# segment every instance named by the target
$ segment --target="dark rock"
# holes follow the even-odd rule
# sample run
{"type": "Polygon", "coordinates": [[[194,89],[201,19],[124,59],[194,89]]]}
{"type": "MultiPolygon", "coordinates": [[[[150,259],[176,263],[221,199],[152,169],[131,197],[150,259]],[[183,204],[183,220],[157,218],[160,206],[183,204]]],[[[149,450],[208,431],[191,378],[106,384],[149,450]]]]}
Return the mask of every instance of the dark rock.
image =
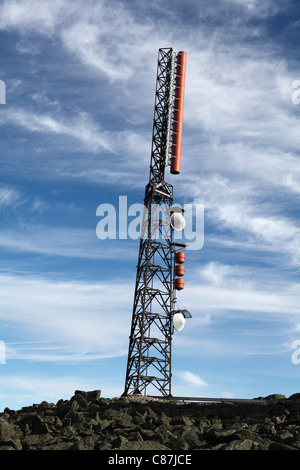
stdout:
{"type": "Polygon", "coordinates": [[[6,419],[0,418],[0,440],[8,440],[13,436],[14,432],[14,427],[5,420],[6,419]]]}
{"type": "Polygon", "coordinates": [[[150,440],[152,441],[142,441],[144,442],[139,441],[127,442],[122,448],[122,450],[172,450],[168,447],[167,447],[161,443],[154,441],[150,440]]]}
{"type": "Polygon", "coordinates": [[[283,443],[277,442],[273,442],[275,443],[270,444],[268,450],[297,450],[294,446],[290,446],[283,443]]]}
{"type": "Polygon", "coordinates": [[[62,442],[58,441],[58,442],[44,446],[42,446],[35,450],[52,450],[56,451],[63,450],[71,450],[73,445],[72,443],[68,442],[62,442]]]}
{"type": "Polygon", "coordinates": [[[87,436],[83,438],[76,441],[73,445],[69,447],[69,450],[94,450],[96,440],[96,436],[87,436]]]}
{"type": "Polygon", "coordinates": [[[241,440],[234,440],[230,442],[227,444],[220,444],[214,447],[213,446],[213,450],[239,450],[252,450],[253,445],[253,441],[249,439],[243,439],[241,440]]]}
{"type": "Polygon", "coordinates": [[[42,434],[49,433],[51,430],[48,425],[42,417],[37,415],[34,415],[29,417],[28,422],[29,427],[32,434],[42,434]]]}
{"type": "Polygon", "coordinates": [[[88,392],[77,390],[69,400],[60,400],[55,404],[44,401],[17,411],[6,408],[0,415],[0,450],[173,450],[186,451],[194,449],[203,450],[300,450],[299,422],[300,418],[300,394],[295,394],[288,398],[275,394],[258,401],[238,403],[188,403],[160,400],[153,400],[143,397],[139,400],[134,397],[126,397],[111,399],[100,398],[100,390],[88,392]]]}
{"type": "Polygon", "coordinates": [[[76,390],[73,395],[77,398],[79,396],[83,397],[87,401],[99,400],[101,394],[101,390],[87,391],[76,390]]]}
{"type": "Polygon", "coordinates": [[[114,448],[122,450],[125,450],[128,443],[128,439],[123,436],[119,436],[112,443],[114,448]]]}
{"type": "Polygon", "coordinates": [[[104,430],[110,426],[114,423],[114,421],[112,418],[111,420],[105,419],[101,419],[99,425],[100,430],[104,430]]]}
{"type": "Polygon", "coordinates": [[[289,398],[289,400],[300,400],[300,393],[296,393],[292,394],[289,398]]]}
{"type": "Polygon", "coordinates": [[[3,450],[7,451],[8,450],[16,450],[13,446],[9,445],[0,445],[0,451],[3,450]]]}
{"type": "Polygon", "coordinates": [[[287,398],[284,396],[286,395],[278,394],[272,394],[265,397],[266,400],[279,400],[287,398]]]}
{"type": "Polygon", "coordinates": [[[101,390],[96,390],[92,391],[89,391],[87,392],[87,396],[88,400],[99,400],[101,394],[101,390]]]}
{"type": "Polygon", "coordinates": [[[207,432],[204,432],[202,436],[204,440],[210,443],[221,442],[228,442],[234,434],[235,433],[235,429],[226,429],[218,428],[210,427],[212,428],[208,428],[207,432]]]}
{"type": "Polygon", "coordinates": [[[8,440],[0,441],[0,450],[22,450],[22,446],[20,440],[18,439],[12,439],[8,440]],[[10,449],[11,448],[13,449],[10,449]]]}

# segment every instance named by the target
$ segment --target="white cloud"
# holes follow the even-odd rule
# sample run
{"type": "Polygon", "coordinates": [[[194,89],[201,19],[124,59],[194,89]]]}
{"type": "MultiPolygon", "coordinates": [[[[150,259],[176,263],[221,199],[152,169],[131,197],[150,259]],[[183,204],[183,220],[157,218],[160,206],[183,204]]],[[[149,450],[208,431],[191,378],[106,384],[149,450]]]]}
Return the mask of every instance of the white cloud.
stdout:
{"type": "MultiPolygon", "coordinates": [[[[263,313],[270,323],[274,317],[282,318],[283,315],[290,316],[290,322],[299,312],[299,294],[287,291],[280,293],[276,293],[269,291],[254,289],[250,286],[241,288],[241,284],[247,284],[244,278],[240,283],[237,282],[235,287],[231,286],[230,289],[226,286],[219,287],[197,284],[186,286],[186,297],[190,299],[187,303],[191,312],[196,311],[199,315],[204,314],[208,311],[223,315],[225,311],[229,314],[231,318],[237,316],[246,319],[251,311],[252,321],[255,315],[263,313]],[[201,306],[199,309],[199,299],[201,299],[201,306]]],[[[287,317],[285,321],[289,321],[287,317]]]]}
{"type": "Polygon", "coordinates": [[[0,186],[0,206],[7,207],[11,207],[15,206],[20,203],[21,203],[21,195],[18,190],[8,186],[0,186]]]}
{"type": "Polygon", "coordinates": [[[259,163],[260,172],[253,171],[251,166],[246,161],[245,165],[237,166],[237,175],[232,172],[230,168],[220,168],[220,172],[211,173],[194,181],[184,184],[185,190],[195,197],[197,203],[204,203],[206,220],[218,230],[213,235],[207,234],[205,228],[205,238],[204,245],[213,240],[219,245],[229,243],[233,246],[236,242],[236,247],[244,245],[245,250],[273,252],[278,256],[282,257],[281,262],[288,265],[299,265],[300,259],[300,247],[299,243],[300,231],[297,216],[297,195],[292,189],[292,182],[296,180],[298,170],[295,157],[290,166],[282,160],[282,182],[276,170],[265,171],[266,175],[261,181],[260,175],[263,171],[263,161],[259,163]],[[290,201],[288,207],[283,201],[283,197],[290,201]],[[283,181],[288,187],[288,194],[283,187],[283,181]],[[244,177],[241,172],[244,167],[244,177]]]}
{"type": "MultiPolygon", "coordinates": [[[[147,21],[141,22],[134,19],[134,14],[120,2],[110,2],[102,1],[97,3],[91,2],[87,4],[79,0],[73,1],[71,7],[69,2],[65,0],[57,0],[41,4],[36,0],[22,0],[18,1],[5,2],[0,9],[0,29],[17,29],[22,33],[28,33],[37,32],[43,35],[54,35],[61,38],[62,45],[73,55],[79,59],[82,63],[103,73],[111,80],[118,80],[125,81],[131,79],[137,68],[143,73],[145,64],[150,65],[149,54],[160,47],[162,36],[165,41],[169,34],[165,29],[160,31],[158,23],[148,17],[147,21]],[[151,45],[148,39],[151,38],[151,45]]],[[[28,53],[31,49],[19,43],[19,51],[28,53]]]]}
{"type": "Polygon", "coordinates": [[[192,372],[188,371],[179,371],[175,374],[183,380],[189,385],[204,387],[208,385],[200,376],[192,372]]]}
{"type": "Polygon", "coordinates": [[[262,17],[269,16],[276,14],[281,7],[280,6],[280,2],[275,3],[269,0],[264,0],[264,3],[259,0],[229,0],[232,4],[240,5],[245,8],[246,11],[250,13],[254,16],[262,17]]]}
{"type": "Polygon", "coordinates": [[[224,144],[231,141],[235,143],[242,139],[251,149],[254,145],[263,149],[267,141],[275,150],[277,141],[286,144],[288,148],[292,146],[299,146],[299,122],[292,112],[291,99],[291,78],[287,62],[266,44],[257,49],[253,49],[248,43],[228,46],[221,33],[216,33],[211,42],[207,44],[200,50],[194,46],[188,55],[186,95],[184,117],[185,121],[188,125],[201,131],[202,137],[208,134],[224,144]]]}
{"type": "Polygon", "coordinates": [[[34,31],[43,34],[48,34],[53,32],[60,16],[62,12],[66,13],[67,11],[68,3],[63,0],[53,0],[50,2],[40,2],[37,0],[11,0],[9,1],[4,1],[0,10],[0,29],[6,29],[17,28],[23,32],[34,31]]]}
{"type": "Polygon", "coordinates": [[[29,211],[36,212],[44,212],[48,210],[49,209],[49,205],[44,201],[39,198],[40,197],[35,197],[35,198],[29,211]]]}
{"type": "MultiPolygon", "coordinates": [[[[300,170],[297,152],[293,152],[293,136],[285,134],[286,141],[284,146],[272,147],[265,149],[254,148],[241,142],[237,143],[231,143],[223,147],[223,151],[225,152],[228,172],[246,182],[245,193],[251,191],[252,196],[255,189],[258,196],[262,193],[269,194],[276,188],[280,188],[280,190],[287,190],[293,193],[299,194],[300,190],[297,183],[300,177],[300,170]],[[289,151],[283,151],[287,144],[291,146],[289,151]]],[[[296,126],[291,123],[287,127],[287,133],[296,126]]],[[[297,133],[293,133],[294,137],[298,138],[297,133]]],[[[270,140],[266,138],[266,143],[270,140]]]]}
{"type": "Polygon", "coordinates": [[[239,269],[233,266],[223,265],[219,263],[213,261],[206,264],[200,271],[204,279],[212,285],[222,285],[226,279],[228,282],[228,276],[232,274],[235,270],[239,271],[239,269]]]}
{"type": "Polygon", "coordinates": [[[52,362],[58,362],[79,361],[122,356],[127,353],[127,345],[133,291],[132,286],[125,283],[119,283],[101,282],[97,283],[52,281],[35,277],[6,275],[0,274],[0,281],[2,294],[0,302],[0,318],[2,323],[8,322],[15,327],[11,340],[2,339],[7,343],[7,363],[11,359],[52,362]]]}
{"type": "Polygon", "coordinates": [[[296,241],[299,236],[300,229],[288,220],[282,218],[271,216],[261,215],[252,210],[247,206],[240,204],[227,204],[221,205],[215,214],[225,227],[229,227],[233,229],[240,229],[250,235],[252,234],[268,243],[273,243],[277,248],[282,242],[282,249],[285,250],[285,247],[282,241],[294,240],[296,241]]]}
{"type": "Polygon", "coordinates": [[[98,129],[96,125],[88,114],[83,112],[77,114],[74,118],[67,121],[63,118],[58,119],[48,114],[36,114],[23,109],[18,109],[8,108],[6,113],[2,118],[2,124],[9,122],[15,125],[21,126],[31,132],[37,132],[49,134],[53,134],[70,137],[74,138],[86,146],[89,150],[94,151],[102,149],[111,151],[110,144],[105,133],[98,129]]]}
{"type": "Polygon", "coordinates": [[[147,73],[151,67],[152,58],[163,42],[170,42],[171,29],[162,28],[159,21],[155,21],[148,16],[146,21],[138,21],[135,17],[135,12],[126,7],[122,2],[104,2],[100,5],[94,3],[80,14],[80,21],[75,21],[68,27],[62,28],[60,32],[62,43],[66,49],[74,55],[83,63],[99,71],[112,81],[117,80],[125,82],[133,81],[134,87],[141,87],[141,80],[151,84],[151,78],[147,73]],[[140,80],[133,76],[139,73],[140,80]]]}
{"type": "Polygon", "coordinates": [[[193,312],[197,312],[199,317],[209,312],[213,315],[223,315],[228,316],[230,311],[230,317],[247,318],[250,311],[252,320],[257,315],[264,314],[264,319],[270,322],[275,318],[284,319],[290,324],[299,314],[299,305],[300,285],[295,281],[283,280],[280,272],[274,273],[272,268],[265,269],[254,266],[225,265],[218,262],[209,262],[202,268],[192,272],[187,280],[182,302],[187,304],[193,316],[193,312]],[[199,299],[201,299],[201,305],[199,308],[199,299]]]}
{"type": "Polygon", "coordinates": [[[225,227],[230,229],[237,234],[243,234],[244,238],[249,239],[255,236],[256,243],[263,244],[266,250],[270,249],[277,253],[284,255],[288,255],[291,263],[299,265],[300,259],[300,246],[299,241],[300,233],[300,229],[294,222],[283,217],[269,215],[265,213],[261,213],[259,208],[240,203],[233,203],[231,204],[224,204],[215,210],[214,215],[219,222],[225,227]]]}
{"type": "MultiPolygon", "coordinates": [[[[132,245],[129,240],[124,240],[124,244],[114,239],[98,240],[96,233],[96,218],[95,220],[95,230],[83,228],[50,227],[39,225],[34,225],[28,226],[24,224],[13,230],[0,230],[0,247],[5,250],[14,252],[43,254],[53,256],[58,256],[76,258],[99,259],[128,259],[136,254],[137,244],[132,245]]],[[[43,203],[40,209],[44,208],[43,203]]]]}
{"type": "MultiPolygon", "coordinates": [[[[81,22],[74,25],[67,30],[62,32],[62,37],[64,45],[81,60],[85,64],[100,70],[112,80],[118,79],[125,80],[129,79],[133,74],[133,70],[123,59],[122,63],[119,59],[119,54],[117,54],[117,61],[115,58],[115,54],[111,55],[107,52],[107,48],[103,47],[103,43],[102,38],[107,34],[111,35],[111,31],[103,31],[98,25],[85,22],[86,23],[81,22]]],[[[109,23],[109,28],[111,27],[111,23],[109,23]]],[[[118,26],[116,25],[117,30],[118,32],[118,26]]]]}
{"type": "MultiPolygon", "coordinates": [[[[132,186],[140,187],[144,183],[137,177],[133,179],[132,174],[138,175],[142,170],[145,174],[145,169],[150,157],[149,142],[143,134],[131,130],[125,131],[103,130],[87,112],[77,112],[71,117],[58,116],[57,110],[47,114],[31,112],[26,109],[8,107],[0,119],[0,126],[8,123],[34,133],[42,134],[42,138],[45,138],[47,143],[40,148],[36,146],[28,159],[25,172],[36,177],[38,173],[45,178],[72,178],[90,181],[105,184],[115,183],[124,185],[130,179],[132,179],[132,186]],[[44,160],[40,166],[40,159],[51,150],[51,157],[44,160]],[[61,152],[56,151],[58,143],[62,148],[61,152]],[[70,165],[69,152],[72,152],[72,164],[70,165]],[[59,138],[55,141],[51,139],[52,135],[59,138]],[[86,152],[85,158],[82,158],[82,151],[86,152]]],[[[24,175],[24,167],[16,154],[6,169],[14,174],[20,173],[24,175]]]]}
{"type": "MultiPolygon", "coordinates": [[[[0,274],[1,297],[0,302],[1,322],[7,322],[14,326],[14,335],[7,343],[7,362],[13,359],[48,362],[79,362],[126,355],[134,285],[130,282],[97,282],[54,281],[31,276],[19,276],[0,274]]],[[[174,350],[184,350],[186,354],[199,354],[203,350],[215,356],[218,350],[229,356],[243,352],[245,339],[241,335],[241,341],[221,338],[215,333],[215,339],[207,333],[213,324],[217,325],[221,318],[229,325],[236,318],[242,329],[242,321],[253,322],[262,320],[269,325],[268,334],[272,337],[274,319],[285,323],[286,327],[282,331],[281,336],[285,336],[289,325],[294,325],[299,317],[299,301],[300,287],[295,283],[282,284],[280,277],[265,276],[265,272],[242,268],[209,263],[199,273],[195,273],[187,281],[185,290],[180,297],[180,304],[185,303],[192,316],[183,333],[174,338],[174,350]],[[212,277],[206,273],[215,271],[213,277],[217,282],[211,284],[212,277]]],[[[269,345],[263,346],[261,342],[256,338],[248,344],[247,353],[270,354],[269,345]]],[[[185,379],[196,383],[197,379],[191,375],[185,374],[185,379]]],[[[280,344],[276,343],[276,353],[281,350],[280,344]]]]}

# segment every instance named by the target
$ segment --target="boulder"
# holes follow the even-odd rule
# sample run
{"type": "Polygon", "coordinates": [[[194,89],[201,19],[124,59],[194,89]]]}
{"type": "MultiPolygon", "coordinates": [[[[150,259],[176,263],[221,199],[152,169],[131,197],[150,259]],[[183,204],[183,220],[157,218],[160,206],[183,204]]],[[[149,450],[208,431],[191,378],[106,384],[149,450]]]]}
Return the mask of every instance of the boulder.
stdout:
{"type": "Polygon", "coordinates": [[[287,398],[284,396],[286,395],[278,394],[272,394],[265,397],[266,400],[279,400],[287,398]]]}
{"type": "Polygon", "coordinates": [[[296,393],[292,394],[289,398],[289,400],[300,400],[300,393],[296,393]]]}
{"type": "Polygon", "coordinates": [[[6,420],[0,417],[0,440],[7,441],[5,440],[10,440],[10,439],[14,434],[15,430],[13,425],[8,423],[6,420]]]}

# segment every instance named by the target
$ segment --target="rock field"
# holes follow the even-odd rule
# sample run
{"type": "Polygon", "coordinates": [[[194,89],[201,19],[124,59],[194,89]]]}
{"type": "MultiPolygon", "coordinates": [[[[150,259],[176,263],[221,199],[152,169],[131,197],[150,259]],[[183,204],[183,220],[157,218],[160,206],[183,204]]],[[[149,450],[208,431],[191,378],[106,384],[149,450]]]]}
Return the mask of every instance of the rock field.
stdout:
{"type": "Polygon", "coordinates": [[[6,408],[0,415],[0,450],[163,450],[187,451],[192,450],[300,450],[300,393],[287,398],[282,395],[273,395],[250,402],[234,402],[213,403],[185,402],[134,397],[125,397],[110,399],[100,397],[100,390],[93,391],[78,391],[68,400],[59,400],[56,404],[44,402],[23,408],[17,411],[6,408]]]}

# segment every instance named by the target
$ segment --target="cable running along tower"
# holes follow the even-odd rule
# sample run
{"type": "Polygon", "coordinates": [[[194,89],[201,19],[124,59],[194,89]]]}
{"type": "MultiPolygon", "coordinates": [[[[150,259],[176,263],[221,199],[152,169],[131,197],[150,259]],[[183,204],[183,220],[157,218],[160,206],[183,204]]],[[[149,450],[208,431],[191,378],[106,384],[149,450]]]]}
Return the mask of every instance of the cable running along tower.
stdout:
{"type": "Polygon", "coordinates": [[[146,394],[147,388],[158,391],[162,396],[171,396],[171,346],[174,327],[178,332],[183,328],[186,318],[191,316],[188,311],[176,309],[176,292],[184,288],[184,266],[185,254],[182,250],[186,247],[185,243],[174,242],[174,230],[182,230],[184,226],[183,209],[173,205],[173,186],[165,181],[165,170],[169,165],[171,174],[180,174],[180,168],[183,112],[186,65],[186,52],[175,53],[172,48],[159,49],[158,58],[153,131],[149,181],[145,189],[144,210],[138,261],[126,375],[124,395],[135,394],[146,394]]]}

